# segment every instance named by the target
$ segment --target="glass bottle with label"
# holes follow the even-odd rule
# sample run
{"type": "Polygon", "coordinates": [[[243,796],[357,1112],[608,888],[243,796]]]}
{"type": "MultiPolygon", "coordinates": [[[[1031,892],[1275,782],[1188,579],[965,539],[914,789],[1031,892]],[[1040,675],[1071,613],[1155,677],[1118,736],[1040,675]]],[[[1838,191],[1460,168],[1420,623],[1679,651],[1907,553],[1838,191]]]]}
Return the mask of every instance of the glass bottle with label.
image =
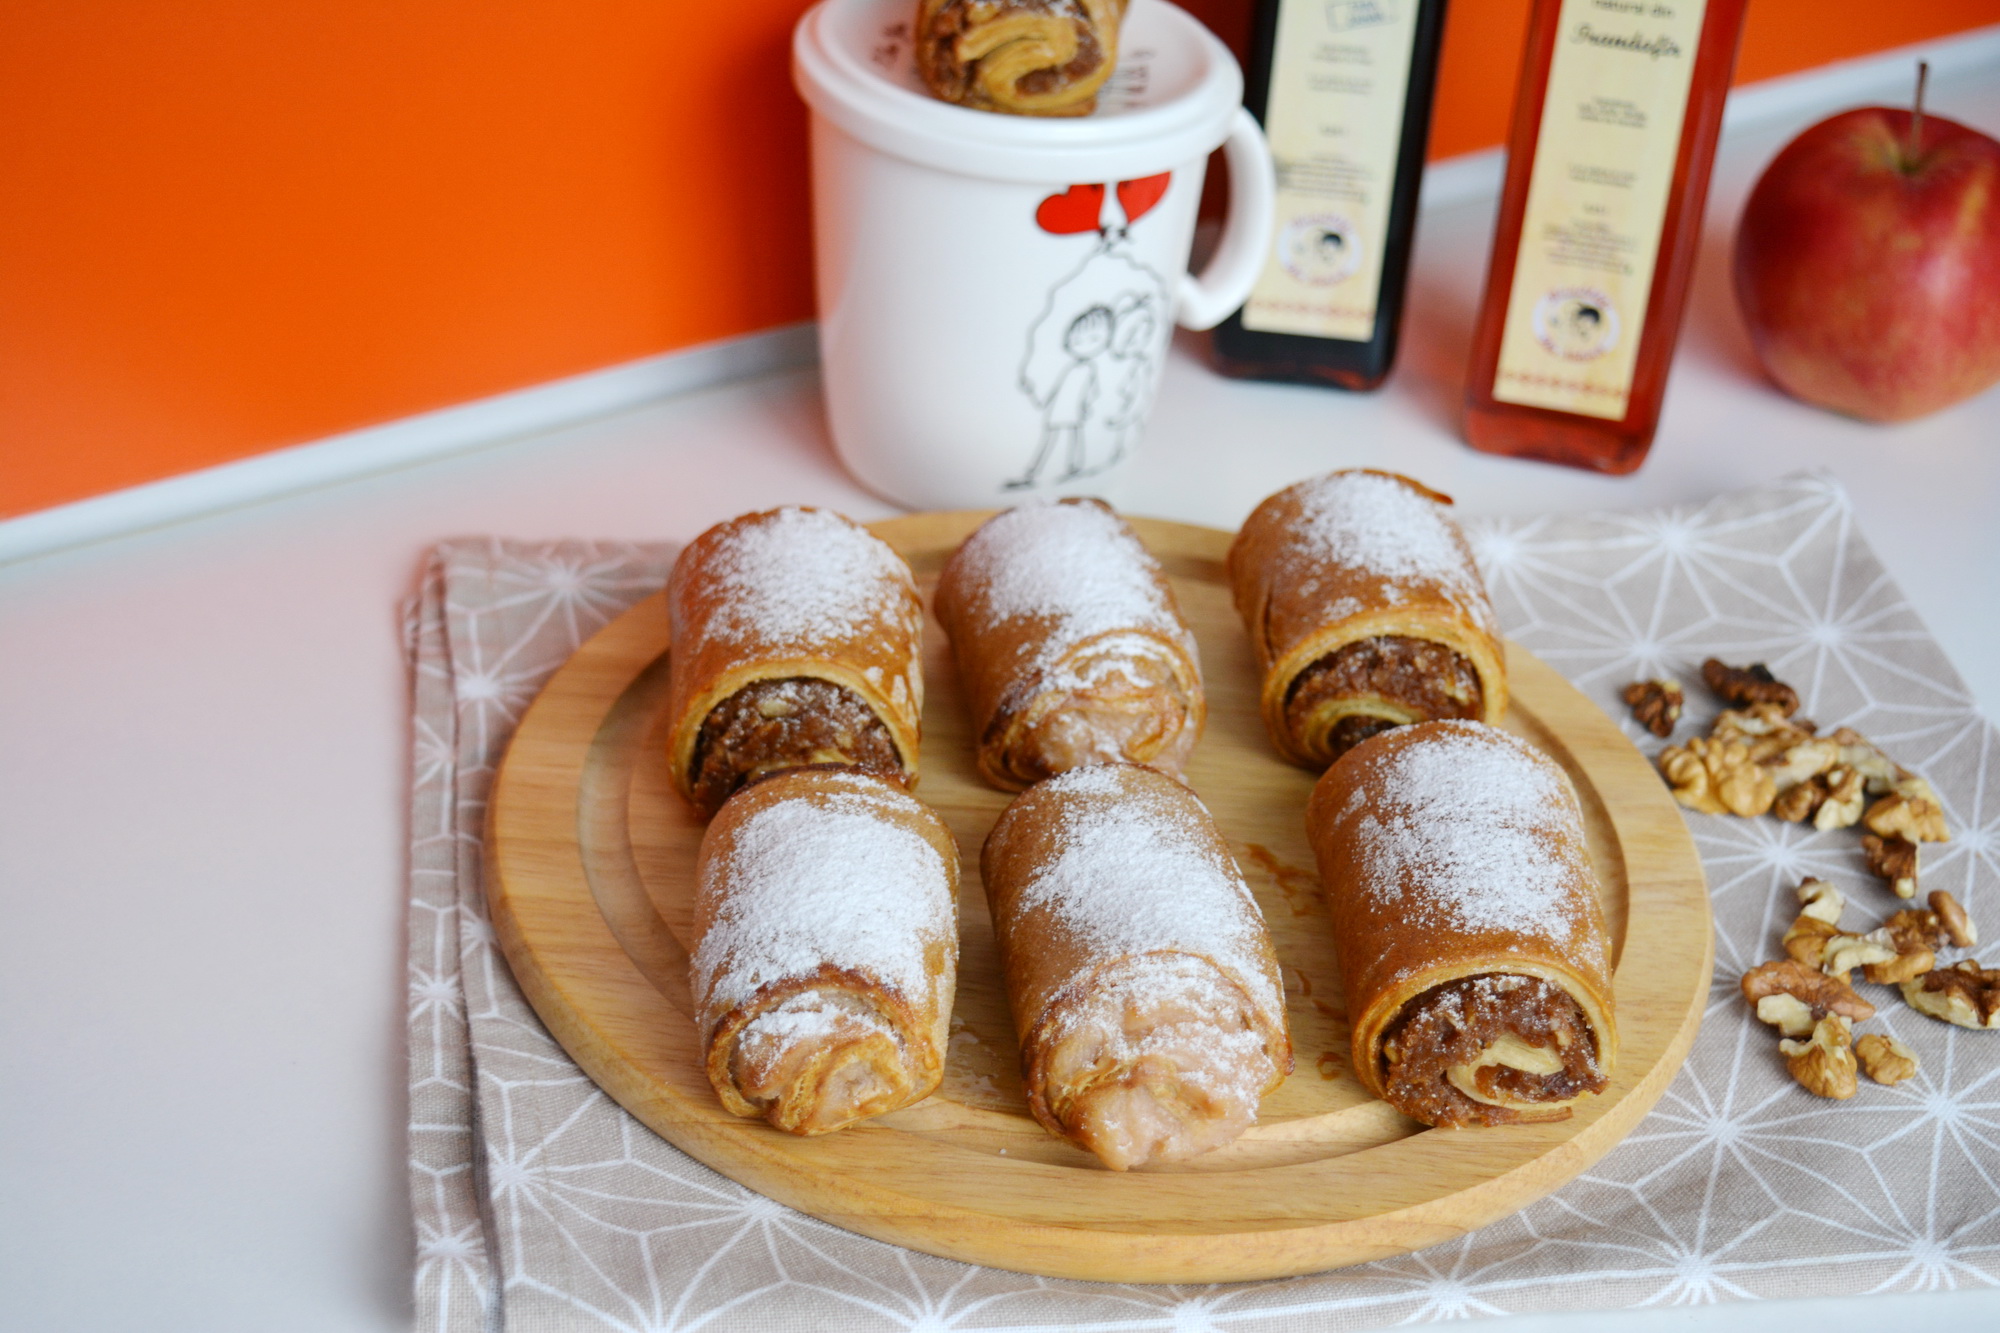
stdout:
{"type": "Polygon", "coordinates": [[[1263,125],[1277,167],[1277,208],[1271,254],[1250,300],[1212,335],[1216,364],[1229,375],[1373,389],[1386,377],[1395,356],[1444,20],[1445,0],[1260,0],[1244,103],[1263,125]]]}
{"type": "Polygon", "coordinates": [[[1474,339],[1466,398],[1466,438],[1477,449],[1616,473],[1631,472],[1643,461],[1654,435],[1698,246],[1709,178],[1747,0],[1537,0],[1532,13],[1485,296],[1474,339]]]}

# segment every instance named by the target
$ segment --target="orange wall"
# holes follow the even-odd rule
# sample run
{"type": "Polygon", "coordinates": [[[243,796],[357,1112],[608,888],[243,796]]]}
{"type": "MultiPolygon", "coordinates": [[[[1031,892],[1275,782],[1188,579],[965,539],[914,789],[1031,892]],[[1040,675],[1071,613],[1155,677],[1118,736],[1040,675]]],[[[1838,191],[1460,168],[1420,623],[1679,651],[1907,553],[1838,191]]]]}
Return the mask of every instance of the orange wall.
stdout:
{"type": "MultiPolygon", "coordinates": [[[[803,111],[789,86],[785,47],[803,0],[0,0],[0,516],[43,507],[653,353],[809,317],[811,309],[803,111]]],[[[1896,6],[1755,0],[1740,73],[1748,81],[1999,21],[2000,0],[1909,0],[1896,6]]],[[[1497,143],[1504,129],[1528,0],[1454,0],[1445,51],[1433,155],[1446,156],[1497,143]]],[[[1190,0],[1189,5],[1240,47],[1252,0],[1190,0]]]]}

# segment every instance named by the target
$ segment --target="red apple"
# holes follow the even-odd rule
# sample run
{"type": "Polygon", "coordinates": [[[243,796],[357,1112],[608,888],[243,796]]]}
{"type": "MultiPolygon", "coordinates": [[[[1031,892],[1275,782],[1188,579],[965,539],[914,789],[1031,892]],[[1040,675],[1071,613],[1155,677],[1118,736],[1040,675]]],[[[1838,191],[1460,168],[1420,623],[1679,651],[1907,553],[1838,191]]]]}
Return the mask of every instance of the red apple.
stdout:
{"type": "Polygon", "coordinates": [[[1804,131],[1773,159],[1749,197],[1736,237],[1734,287],[1759,359],[1780,388],[1805,401],[1865,419],[1896,422],[1932,412],[2000,383],[2000,142],[1964,125],[1923,113],[1872,106],[1841,113],[1804,131]]]}

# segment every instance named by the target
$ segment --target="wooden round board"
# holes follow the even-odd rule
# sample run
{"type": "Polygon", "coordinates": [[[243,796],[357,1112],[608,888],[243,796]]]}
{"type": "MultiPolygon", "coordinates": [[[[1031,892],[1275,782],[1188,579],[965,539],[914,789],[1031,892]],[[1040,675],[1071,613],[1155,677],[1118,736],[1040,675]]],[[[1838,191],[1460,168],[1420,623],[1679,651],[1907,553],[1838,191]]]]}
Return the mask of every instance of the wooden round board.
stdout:
{"type": "MultiPolygon", "coordinates": [[[[1230,533],[1140,518],[1133,524],[1167,569],[1199,641],[1210,702],[1208,729],[1186,774],[1230,840],[1270,923],[1286,981],[1297,1071],[1262,1103],[1260,1122],[1236,1143],[1174,1168],[1119,1174],[1045,1131],[1027,1114],[978,865],[979,846],[1008,798],[977,779],[947,644],[933,620],[926,632],[921,796],[943,814],[964,851],[961,962],[947,1073],[940,1091],[920,1104],[832,1135],[802,1139],[724,1112],[702,1071],[687,977],[692,878],[701,827],[673,791],[666,771],[663,708],[669,635],[663,595],[651,596],[596,635],[555,675],[524,718],[497,778],[490,807],[487,891],[500,945],[545,1025],[594,1080],[641,1121],[698,1160],[763,1194],[852,1231],[951,1258],[1050,1276],[1133,1282],[1213,1282],[1302,1274],[1427,1247],[1503,1216],[1571,1179],[1621,1139],[1656,1101],[1690,1047],[1708,991],[1713,942],[1703,870],[1676,806],[1650,766],[1598,708],[1532,655],[1510,644],[1511,728],[1561,761],[1579,792],[1619,959],[1615,986],[1623,1050],[1609,1090],[1560,1123],[1451,1131],[1425,1129],[1366,1094],[1351,1071],[1338,977],[1301,817],[1314,776],[1277,758],[1258,719],[1255,665],[1230,600],[1222,565],[1230,533]]],[[[984,513],[914,515],[873,525],[913,566],[926,599],[944,560],[984,513]]]]}

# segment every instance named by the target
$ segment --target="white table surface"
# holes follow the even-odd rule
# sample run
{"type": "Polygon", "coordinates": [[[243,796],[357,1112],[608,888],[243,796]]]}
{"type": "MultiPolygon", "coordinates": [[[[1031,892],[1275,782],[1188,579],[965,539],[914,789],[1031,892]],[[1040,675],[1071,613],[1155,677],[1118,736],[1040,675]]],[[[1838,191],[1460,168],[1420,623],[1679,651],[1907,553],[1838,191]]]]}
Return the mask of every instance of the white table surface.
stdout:
{"type": "MultiPolygon", "coordinates": [[[[794,372],[723,387],[536,438],[0,570],[0,1328],[14,1330],[382,1330],[408,1325],[411,1243],[404,1174],[403,936],[407,697],[397,618],[429,542],[456,533],[682,539],[734,513],[790,501],[830,505],[867,519],[893,512],[848,481],[830,452],[812,373],[794,372]]],[[[1142,462],[1113,498],[1130,511],[1233,526],[1263,494],[1310,472],[1357,463],[1397,468],[1456,495],[1466,513],[1522,513],[1690,501],[1806,467],[1826,467],[1851,490],[1864,529],[1990,714],[2000,705],[2000,390],[1919,423],[1885,429],[1840,420],[1783,399],[1759,378],[1727,288],[1728,235],[1755,171],[1810,116],[1730,137],[1719,165],[1692,307],[1658,443],[1641,473],[1623,480],[1474,454],[1456,440],[1456,407],[1491,226],[1491,203],[1430,210],[1423,219],[1400,368],[1377,396],[1226,381],[1205,370],[1185,338],[1169,371],[1142,462]]],[[[1962,1328],[2000,1327],[2000,1291],[1511,1319],[1505,1331],[1598,1329],[1874,1328],[1945,1316],[1962,1328]]],[[[2000,134],[2000,83],[1990,72],[1934,85],[1932,108],[2000,134]]]]}

